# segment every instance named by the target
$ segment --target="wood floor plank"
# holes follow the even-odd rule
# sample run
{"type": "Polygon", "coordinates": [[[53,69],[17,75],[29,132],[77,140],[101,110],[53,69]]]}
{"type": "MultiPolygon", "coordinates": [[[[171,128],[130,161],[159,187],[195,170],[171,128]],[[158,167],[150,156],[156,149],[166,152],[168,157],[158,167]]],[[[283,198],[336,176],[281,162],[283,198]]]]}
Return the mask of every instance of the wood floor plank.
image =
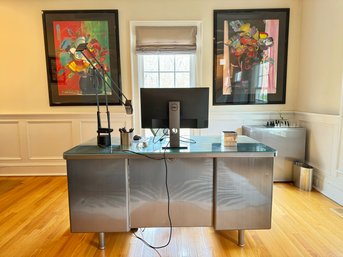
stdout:
{"type": "MultiPolygon", "coordinates": [[[[67,181],[66,177],[0,177],[0,256],[8,257],[49,256],[116,257],[154,257],[158,256],[169,257],[236,257],[240,256],[255,257],[288,257],[304,256],[343,257],[343,218],[329,209],[341,207],[317,191],[307,192],[301,191],[287,183],[274,183],[274,190],[272,229],[268,230],[245,231],[245,247],[237,247],[237,231],[216,231],[212,228],[174,228],[171,244],[164,248],[156,251],[146,246],[131,233],[106,233],[106,250],[97,249],[98,237],[97,233],[69,233],[69,219],[67,181]]],[[[169,232],[168,228],[151,228],[137,231],[138,235],[155,245],[164,244],[168,239],[169,232]]]]}

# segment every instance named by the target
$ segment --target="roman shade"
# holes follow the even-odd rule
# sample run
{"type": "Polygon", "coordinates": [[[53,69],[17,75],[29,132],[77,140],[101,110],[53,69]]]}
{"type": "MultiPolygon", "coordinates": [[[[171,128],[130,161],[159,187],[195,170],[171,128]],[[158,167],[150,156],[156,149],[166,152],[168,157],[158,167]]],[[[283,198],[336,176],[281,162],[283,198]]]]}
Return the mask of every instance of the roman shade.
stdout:
{"type": "Polygon", "coordinates": [[[136,26],[136,53],[156,53],[160,52],[183,53],[194,53],[196,49],[196,42],[197,26],[136,26]]]}

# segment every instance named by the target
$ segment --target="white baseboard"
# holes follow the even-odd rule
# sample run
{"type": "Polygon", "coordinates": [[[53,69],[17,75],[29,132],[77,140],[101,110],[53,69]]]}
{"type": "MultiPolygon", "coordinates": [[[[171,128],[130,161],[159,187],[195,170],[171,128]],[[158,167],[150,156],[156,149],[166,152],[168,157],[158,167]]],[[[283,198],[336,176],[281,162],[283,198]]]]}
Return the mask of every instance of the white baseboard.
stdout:
{"type": "Polygon", "coordinates": [[[65,176],[66,174],[66,165],[62,166],[58,165],[60,166],[14,166],[0,167],[0,176],[65,176]]]}
{"type": "Polygon", "coordinates": [[[320,192],[327,197],[339,204],[343,206],[343,185],[339,185],[336,181],[331,181],[328,179],[324,179],[323,177],[315,175],[314,180],[315,182],[313,188],[320,192]]]}

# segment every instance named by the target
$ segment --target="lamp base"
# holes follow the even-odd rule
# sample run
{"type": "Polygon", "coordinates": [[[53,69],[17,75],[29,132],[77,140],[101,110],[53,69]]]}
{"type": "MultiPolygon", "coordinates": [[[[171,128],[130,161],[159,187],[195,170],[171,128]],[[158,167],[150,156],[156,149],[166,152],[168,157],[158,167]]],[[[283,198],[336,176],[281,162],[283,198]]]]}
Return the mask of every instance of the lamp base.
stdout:
{"type": "Polygon", "coordinates": [[[102,147],[106,147],[111,146],[111,135],[109,134],[107,135],[98,135],[97,138],[97,142],[98,146],[102,147]]]}

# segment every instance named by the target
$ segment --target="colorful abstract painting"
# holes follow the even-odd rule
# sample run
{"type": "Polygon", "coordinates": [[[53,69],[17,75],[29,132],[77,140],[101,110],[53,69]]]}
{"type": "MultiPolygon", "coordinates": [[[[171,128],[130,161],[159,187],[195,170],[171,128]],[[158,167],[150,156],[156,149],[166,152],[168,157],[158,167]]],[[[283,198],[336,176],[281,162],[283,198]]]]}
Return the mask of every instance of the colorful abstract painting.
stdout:
{"type": "Polygon", "coordinates": [[[108,26],[108,21],[53,21],[56,62],[56,70],[58,86],[58,95],[72,95],[95,94],[95,90],[90,79],[90,71],[91,67],[86,59],[80,52],[76,52],[77,46],[82,43],[88,43],[88,47],[106,70],[109,72],[110,68],[108,26]]]}
{"type": "Polygon", "coordinates": [[[43,11],[43,19],[49,88],[49,95],[50,105],[96,105],[96,94],[99,95],[100,104],[104,104],[106,100],[105,94],[108,96],[109,104],[120,104],[120,93],[121,87],[118,22],[118,10],[81,10],[77,11],[43,11]],[[79,45],[86,43],[89,50],[82,51],[86,56],[76,50],[79,45]],[[96,69],[92,69],[95,65],[96,69]]]}
{"type": "Polygon", "coordinates": [[[289,9],[265,9],[263,10],[221,10],[215,11],[215,43],[214,47],[215,51],[214,76],[214,104],[255,104],[284,103],[285,95],[285,83],[287,52],[288,18],[289,9]]]}

